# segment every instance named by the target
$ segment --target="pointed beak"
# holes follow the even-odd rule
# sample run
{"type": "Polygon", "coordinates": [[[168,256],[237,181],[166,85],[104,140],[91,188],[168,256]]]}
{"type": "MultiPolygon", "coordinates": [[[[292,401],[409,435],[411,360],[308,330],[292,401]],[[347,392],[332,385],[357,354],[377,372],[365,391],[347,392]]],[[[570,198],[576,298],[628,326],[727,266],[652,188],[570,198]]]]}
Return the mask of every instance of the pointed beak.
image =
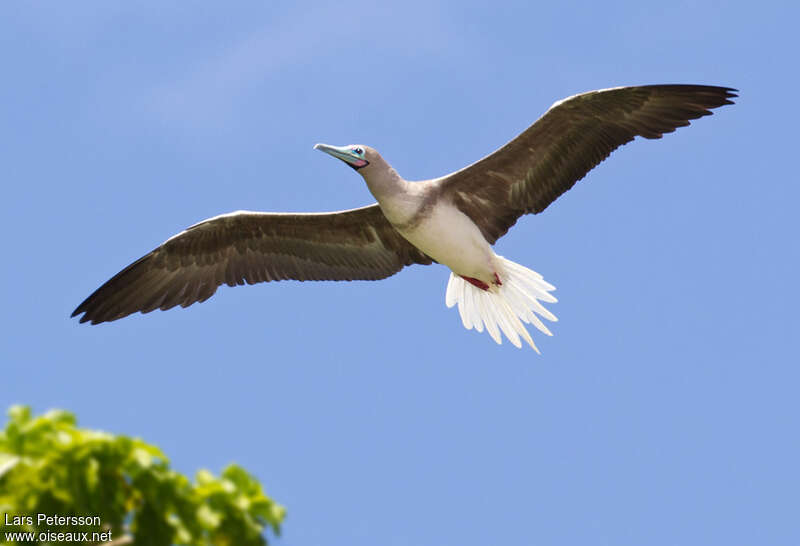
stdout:
{"type": "Polygon", "coordinates": [[[353,168],[357,169],[368,164],[366,160],[354,154],[350,147],[344,146],[333,146],[321,143],[319,143],[314,146],[314,150],[319,150],[343,161],[353,168]]]}

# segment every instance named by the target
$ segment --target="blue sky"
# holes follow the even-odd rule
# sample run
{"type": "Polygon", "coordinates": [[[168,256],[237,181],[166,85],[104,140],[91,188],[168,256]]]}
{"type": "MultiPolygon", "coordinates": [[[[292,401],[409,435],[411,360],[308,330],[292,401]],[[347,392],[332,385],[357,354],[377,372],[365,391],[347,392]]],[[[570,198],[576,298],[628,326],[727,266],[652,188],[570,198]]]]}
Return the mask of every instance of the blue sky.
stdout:
{"type": "Polygon", "coordinates": [[[234,460],[253,472],[289,513],[279,545],[800,544],[797,348],[798,189],[796,172],[797,7],[795,3],[641,2],[527,3],[417,2],[396,3],[32,3],[0,5],[0,162],[4,187],[0,407],[22,402],[42,411],[55,406],[76,412],[83,426],[139,436],[163,448],[179,471],[218,470],[234,460]],[[89,327],[67,317],[77,304],[109,277],[189,224],[230,210],[319,211],[356,207],[373,201],[361,179],[338,161],[311,149],[315,142],[372,144],[408,179],[435,177],[470,163],[517,135],[557,99],[594,88],[647,83],[713,83],[741,89],[737,102],[659,141],[638,141],[622,148],[542,215],[524,217],[497,246],[498,253],[538,271],[558,288],[553,339],[534,334],[543,356],[464,330],[456,310],[444,307],[446,268],[417,266],[378,283],[276,283],[222,290],[206,304],[89,327]]]}

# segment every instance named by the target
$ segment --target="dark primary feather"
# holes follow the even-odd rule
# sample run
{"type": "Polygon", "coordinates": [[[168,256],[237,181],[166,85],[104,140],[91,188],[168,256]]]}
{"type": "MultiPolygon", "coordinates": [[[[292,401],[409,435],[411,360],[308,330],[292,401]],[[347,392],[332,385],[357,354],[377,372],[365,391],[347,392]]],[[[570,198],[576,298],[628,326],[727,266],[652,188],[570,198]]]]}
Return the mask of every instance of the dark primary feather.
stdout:
{"type": "Polygon", "coordinates": [[[74,310],[72,317],[83,313],[80,323],[89,321],[93,324],[116,320],[138,311],[145,313],[158,309],[166,310],[177,305],[184,307],[209,299],[223,282],[231,286],[288,279],[303,280],[375,280],[385,278],[414,263],[431,264],[432,260],[401,237],[376,205],[334,213],[310,213],[306,214],[241,212],[216,217],[194,225],[127,267],[99,288],[74,310]]]}
{"type": "Polygon", "coordinates": [[[724,87],[692,85],[653,85],[617,88],[583,93],[556,103],[535,123],[516,138],[492,154],[467,167],[441,179],[441,191],[479,226],[487,240],[492,244],[508,230],[522,214],[539,213],[607,157],[613,150],[639,136],[655,140],[679,127],[688,125],[690,120],[711,114],[710,109],[731,103],[736,90],[724,87]]]}

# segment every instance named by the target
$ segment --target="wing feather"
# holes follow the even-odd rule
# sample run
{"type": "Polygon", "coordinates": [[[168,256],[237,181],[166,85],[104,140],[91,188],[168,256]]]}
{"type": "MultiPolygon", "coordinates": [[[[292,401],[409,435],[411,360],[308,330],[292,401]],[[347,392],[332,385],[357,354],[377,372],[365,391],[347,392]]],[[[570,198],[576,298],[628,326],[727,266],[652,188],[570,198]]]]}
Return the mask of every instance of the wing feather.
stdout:
{"type": "Polygon", "coordinates": [[[179,305],[185,307],[209,299],[223,283],[232,286],[280,280],[378,280],[392,275],[407,265],[432,263],[431,259],[406,241],[385,218],[378,204],[357,209],[330,213],[265,213],[241,211],[208,219],[185,230],[124,269],[99,288],[75,309],[72,316],[83,315],[79,321],[95,324],[119,319],[138,311],[144,313],[159,309],[166,310],[179,305]]]}
{"type": "Polygon", "coordinates": [[[516,138],[490,155],[467,167],[440,179],[439,184],[442,192],[478,225],[489,242],[493,243],[511,227],[522,214],[541,212],[620,146],[631,141],[637,136],[655,140],[679,127],[690,125],[688,121],[712,114],[709,110],[732,102],[736,90],[724,87],[692,85],[654,85],[634,87],[623,87],[583,93],[557,102],[536,122],[516,138]]]}

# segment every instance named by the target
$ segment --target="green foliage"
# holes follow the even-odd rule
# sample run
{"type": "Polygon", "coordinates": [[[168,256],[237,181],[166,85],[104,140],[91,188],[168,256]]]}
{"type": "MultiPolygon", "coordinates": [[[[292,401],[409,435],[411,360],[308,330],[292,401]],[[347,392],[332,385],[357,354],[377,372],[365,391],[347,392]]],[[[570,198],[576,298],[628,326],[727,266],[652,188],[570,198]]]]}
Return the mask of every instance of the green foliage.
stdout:
{"type": "Polygon", "coordinates": [[[206,470],[198,471],[193,484],[184,476],[170,469],[166,456],[156,447],[137,439],[77,428],[74,415],[58,409],[34,418],[29,407],[15,406],[9,410],[9,422],[0,435],[0,543],[11,532],[65,532],[111,533],[109,538],[95,535],[95,543],[114,541],[152,546],[177,544],[196,545],[265,545],[264,531],[268,526],[278,535],[286,510],[265,495],[260,484],[240,466],[230,464],[218,478],[206,470]],[[76,524],[77,520],[48,522],[38,520],[38,514],[82,517],[98,516],[100,523],[76,524]]]}

